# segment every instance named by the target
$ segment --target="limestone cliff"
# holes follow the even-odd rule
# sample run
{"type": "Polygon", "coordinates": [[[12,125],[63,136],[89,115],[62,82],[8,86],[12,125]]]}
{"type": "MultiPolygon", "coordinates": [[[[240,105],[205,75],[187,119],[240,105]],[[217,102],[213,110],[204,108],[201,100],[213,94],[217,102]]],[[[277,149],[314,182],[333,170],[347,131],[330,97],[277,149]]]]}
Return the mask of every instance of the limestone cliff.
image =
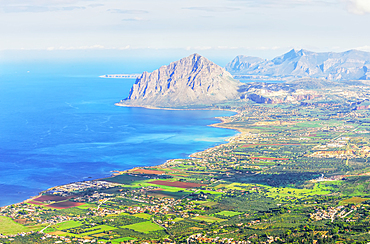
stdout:
{"type": "Polygon", "coordinates": [[[189,106],[207,106],[228,100],[239,99],[238,89],[241,83],[233,79],[231,74],[221,67],[198,54],[194,54],[180,60],[161,67],[151,73],[145,72],[138,78],[130,91],[129,96],[125,99],[120,101],[117,105],[126,106],[166,107],[169,108],[189,106]]]}

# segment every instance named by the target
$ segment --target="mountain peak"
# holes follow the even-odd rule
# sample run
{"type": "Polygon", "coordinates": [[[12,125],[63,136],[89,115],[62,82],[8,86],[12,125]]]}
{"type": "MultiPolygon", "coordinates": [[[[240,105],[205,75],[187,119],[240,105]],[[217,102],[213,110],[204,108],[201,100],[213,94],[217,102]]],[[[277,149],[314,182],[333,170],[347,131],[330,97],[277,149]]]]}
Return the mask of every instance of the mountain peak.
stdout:
{"type": "Polygon", "coordinates": [[[286,55],[294,55],[298,53],[300,51],[294,48],[292,49],[285,54],[286,55]]]}
{"type": "Polygon", "coordinates": [[[298,57],[305,56],[312,54],[313,53],[309,51],[304,49],[296,50],[298,49],[291,49],[291,50],[282,56],[280,56],[280,58],[283,57],[283,59],[287,60],[288,59],[293,59],[298,57]]]}
{"type": "Polygon", "coordinates": [[[202,62],[203,63],[207,65],[217,65],[215,64],[206,58],[202,56],[197,53],[193,53],[195,54],[190,55],[187,57],[185,57],[177,61],[173,62],[170,64],[168,65],[172,65],[173,63],[177,63],[191,65],[196,65],[198,63],[199,66],[202,62]]]}
{"type": "Polygon", "coordinates": [[[179,61],[184,60],[190,60],[195,59],[193,60],[198,60],[204,58],[202,59],[207,59],[205,58],[199,54],[197,53],[193,53],[195,54],[192,54],[179,60],[179,61]]]}
{"type": "Polygon", "coordinates": [[[309,51],[304,49],[299,50],[297,53],[299,56],[306,56],[311,54],[313,53],[309,51]]]}
{"type": "Polygon", "coordinates": [[[295,58],[299,56],[298,54],[298,50],[297,52],[296,49],[291,49],[290,51],[286,53],[281,56],[275,58],[271,61],[276,65],[279,65],[283,63],[286,60],[290,60],[295,58]]]}
{"type": "Polygon", "coordinates": [[[212,104],[236,98],[238,93],[237,90],[240,83],[232,78],[232,76],[225,69],[196,53],[162,67],[150,73],[145,72],[137,79],[130,91],[128,98],[121,101],[118,105],[126,106],[167,107],[196,106],[208,106],[212,104]]]}
{"type": "Polygon", "coordinates": [[[200,54],[196,53],[193,54],[188,57],[192,57],[201,58],[202,56],[200,54]]]}

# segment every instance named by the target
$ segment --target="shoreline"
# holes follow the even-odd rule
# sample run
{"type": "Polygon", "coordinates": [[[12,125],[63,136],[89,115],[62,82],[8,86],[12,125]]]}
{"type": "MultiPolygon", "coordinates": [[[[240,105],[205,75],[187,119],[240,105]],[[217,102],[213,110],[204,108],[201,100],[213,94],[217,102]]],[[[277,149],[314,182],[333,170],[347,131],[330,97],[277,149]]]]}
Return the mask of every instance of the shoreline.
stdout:
{"type": "MultiPolygon", "coordinates": [[[[219,145],[214,146],[210,147],[198,152],[195,152],[187,156],[190,158],[194,157],[195,158],[197,157],[196,154],[202,153],[208,150],[219,147],[225,145],[229,143],[234,139],[239,138],[244,132],[237,128],[222,126],[222,125],[230,121],[227,119],[240,113],[234,110],[220,109],[213,109],[209,108],[201,109],[180,109],[162,108],[147,106],[118,105],[116,102],[116,106],[128,107],[143,108],[147,109],[168,110],[180,111],[193,110],[201,110],[222,111],[235,112],[236,114],[228,116],[222,117],[213,117],[216,119],[221,120],[217,123],[210,124],[205,126],[234,130],[239,133],[225,139],[224,142],[219,145]]],[[[93,179],[77,181],[64,184],[60,185],[56,185],[44,190],[40,192],[36,196],[32,196],[20,202],[10,204],[4,206],[0,206],[0,209],[5,209],[12,205],[17,205],[29,202],[36,198],[40,197],[45,192],[49,191],[54,188],[75,183],[77,182],[96,181],[112,178],[113,177],[119,175],[124,172],[133,171],[131,170],[149,167],[158,167],[166,165],[170,161],[177,159],[169,159],[162,163],[154,166],[147,166],[135,167],[125,170],[113,170],[109,172],[113,173],[108,177],[93,179]]]]}
{"type": "MultiPolygon", "coordinates": [[[[116,106],[123,107],[140,108],[157,110],[161,110],[178,111],[190,111],[201,110],[220,111],[225,111],[234,112],[238,114],[239,112],[235,110],[225,109],[217,109],[213,107],[195,108],[174,108],[158,107],[146,105],[133,105],[123,104],[119,102],[114,104],[116,106]]],[[[222,117],[214,117],[221,120],[222,117]]]]}

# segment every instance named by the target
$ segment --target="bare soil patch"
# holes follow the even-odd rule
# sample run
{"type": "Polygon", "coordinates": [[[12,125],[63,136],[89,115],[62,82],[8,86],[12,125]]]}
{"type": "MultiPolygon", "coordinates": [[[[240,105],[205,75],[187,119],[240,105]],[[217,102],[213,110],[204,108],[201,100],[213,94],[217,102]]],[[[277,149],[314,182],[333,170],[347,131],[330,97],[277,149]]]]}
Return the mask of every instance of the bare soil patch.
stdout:
{"type": "Polygon", "coordinates": [[[66,197],[50,195],[43,195],[45,196],[41,196],[32,200],[40,202],[53,201],[62,201],[70,199],[72,197],[66,197]]]}
{"type": "Polygon", "coordinates": [[[243,148],[255,146],[297,146],[302,144],[249,144],[241,146],[243,148]]]}
{"type": "Polygon", "coordinates": [[[147,182],[149,183],[159,185],[169,186],[183,188],[191,188],[205,186],[205,184],[192,183],[188,182],[183,182],[177,181],[171,182],[158,180],[156,181],[147,182]]]}
{"type": "Polygon", "coordinates": [[[66,201],[64,202],[60,202],[48,205],[46,207],[54,208],[59,209],[64,209],[80,206],[86,204],[84,203],[76,202],[66,201]]]}
{"type": "Polygon", "coordinates": [[[164,171],[160,171],[154,170],[142,169],[138,168],[136,169],[135,169],[131,171],[132,173],[145,174],[160,175],[165,173],[164,171]]]}
{"type": "Polygon", "coordinates": [[[268,157],[251,157],[251,159],[255,159],[270,160],[290,160],[287,158],[274,158],[270,157],[272,158],[268,157]]]}
{"type": "Polygon", "coordinates": [[[37,205],[44,206],[44,203],[41,202],[31,201],[26,202],[32,204],[37,205]]]}

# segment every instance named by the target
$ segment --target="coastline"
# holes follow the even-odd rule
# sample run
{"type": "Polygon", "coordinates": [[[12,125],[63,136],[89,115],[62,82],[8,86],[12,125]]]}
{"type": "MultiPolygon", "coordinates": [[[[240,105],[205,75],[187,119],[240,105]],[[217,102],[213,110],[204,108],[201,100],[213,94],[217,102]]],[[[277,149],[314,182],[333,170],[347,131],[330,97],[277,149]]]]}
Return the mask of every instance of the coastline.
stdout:
{"type": "MultiPolygon", "coordinates": [[[[212,110],[234,112],[237,114],[223,117],[213,117],[216,119],[221,120],[217,123],[211,124],[206,126],[214,127],[218,128],[235,130],[235,131],[239,132],[232,136],[225,139],[224,143],[211,147],[205,149],[201,151],[192,153],[187,157],[192,157],[197,158],[197,154],[203,153],[205,152],[227,144],[239,138],[245,133],[239,128],[223,126],[224,123],[230,122],[229,118],[238,114],[238,111],[225,109],[214,109],[210,108],[198,109],[191,109],[161,108],[149,106],[143,106],[121,105],[116,102],[115,106],[142,108],[148,109],[167,110],[181,111],[194,110],[212,110]]],[[[21,202],[19,202],[3,206],[0,206],[0,209],[5,209],[12,205],[17,205],[21,204],[26,203],[43,195],[43,193],[50,191],[55,188],[75,183],[79,182],[96,181],[103,181],[105,180],[121,174],[125,172],[129,172],[136,169],[145,168],[158,167],[165,166],[167,163],[177,159],[169,159],[164,162],[160,164],[153,166],[147,166],[135,167],[125,170],[113,170],[109,172],[113,173],[108,177],[93,179],[77,181],[64,184],[60,185],[56,185],[42,191],[37,194],[39,195],[29,197],[21,202]]]]}
{"type": "MultiPolygon", "coordinates": [[[[141,108],[157,110],[161,110],[178,111],[191,111],[200,110],[219,111],[226,111],[238,113],[238,111],[234,110],[227,109],[223,109],[211,107],[195,108],[174,108],[158,107],[146,105],[132,105],[124,104],[119,102],[114,104],[116,106],[122,107],[141,108]]],[[[222,117],[214,117],[221,120],[222,117]]],[[[222,128],[221,126],[220,128],[222,128]]]]}

